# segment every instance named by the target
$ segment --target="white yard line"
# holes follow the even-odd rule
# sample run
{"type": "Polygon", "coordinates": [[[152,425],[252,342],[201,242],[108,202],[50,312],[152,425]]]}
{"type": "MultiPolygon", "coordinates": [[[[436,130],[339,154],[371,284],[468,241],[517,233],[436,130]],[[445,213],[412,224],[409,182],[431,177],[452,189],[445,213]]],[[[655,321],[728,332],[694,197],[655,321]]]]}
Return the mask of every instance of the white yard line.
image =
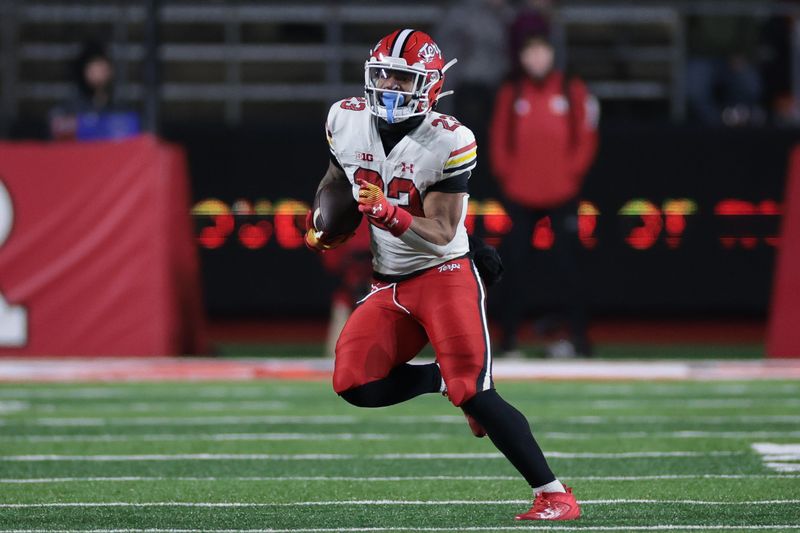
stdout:
{"type": "Polygon", "coordinates": [[[661,439],[665,438],[682,439],[731,439],[774,438],[800,438],[800,431],[702,431],[685,430],[681,431],[661,432],[638,431],[632,432],[612,432],[608,433],[600,432],[587,433],[573,432],[549,432],[535,433],[543,438],[570,440],[592,440],[600,438],[629,439],[639,438],[648,439],[661,439]]]}
{"type": "Polygon", "coordinates": [[[306,424],[310,425],[353,424],[373,421],[397,424],[415,424],[423,422],[429,422],[453,424],[465,424],[463,416],[455,415],[407,416],[396,416],[381,418],[371,418],[346,415],[271,415],[238,416],[225,416],[127,417],[114,418],[96,417],[43,417],[18,420],[19,425],[28,425],[52,427],[109,426],[167,426],[228,425],[255,424],[306,424]]]}
{"type": "MultiPolygon", "coordinates": [[[[0,478],[0,483],[9,484],[40,484],[78,482],[153,482],[168,481],[215,482],[219,481],[228,482],[250,481],[255,482],[307,482],[312,481],[329,482],[333,481],[364,482],[434,481],[520,481],[520,476],[393,476],[371,477],[337,476],[261,476],[239,477],[169,477],[147,476],[123,476],[119,477],[72,477],[50,478],[0,478]]],[[[715,479],[800,479],[800,475],[784,474],[690,474],[686,475],[653,475],[631,476],[564,476],[565,481],[598,481],[602,482],[660,480],[715,479]]]]}
{"type": "Polygon", "coordinates": [[[95,413],[127,413],[131,412],[142,413],[181,411],[205,412],[237,410],[250,411],[272,411],[289,409],[290,403],[283,401],[274,401],[266,400],[262,401],[246,400],[214,401],[191,401],[184,399],[169,401],[157,401],[151,402],[132,400],[131,402],[122,402],[82,406],[55,404],[32,404],[34,410],[38,413],[53,413],[64,410],[72,411],[78,409],[95,413]]]}
{"type": "Polygon", "coordinates": [[[762,460],[767,467],[778,472],[800,472],[800,444],[796,443],[777,444],[773,443],[752,443],[753,450],[761,456],[762,460]]]}
{"type": "Polygon", "coordinates": [[[201,416],[193,417],[130,417],[124,418],[81,417],[73,418],[47,417],[35,418],[23,421],[25,425],[34,425],[51,427],[98,426],[166,426],[170,425],[181,426],[204,425],[275,424],[320,424],[324,425],[337,424],[351,424],[361,421],[358,417],[346,415],[316,415],[302,416],[265,415],[261,416],[215,416],[205,417],[201,416]]]}
{"type": "Polygon", "coordinates": [[[419,532],[503,531],[531,530],[544,531],[678,531],[761,530],[800,530],[800,525],[794,524],[784,525],[658,525],[596,526],[592,527],[580,526],[566,526],[550,524],[537,524],[535,525],[500,526],[473,526],[448,528],[440,527],[362,527],[348,528],[344,527],[330,528],[256,529],[133,529],[82,529],[78,530],[58,529],[26,529],[0,530],[0,533],[209,533],[311,533],[402,532],[412,531],[419,532]]]}
{"type": "Polygon", "coordinates": [[[800,398],[779,398],[701,398],[691,399],[629,398],[594,400],[587,401],[584,399],[573,402],[579,405],[586,405],[593,408],[604,409],[637,408],[644,406],[660,406],[667,404],[680,409],[733,409],[748,408],[758,406],[773,405],[779,407],[785,407],[800,406],[800,398]]]}
{"type": "Polygon", "coordinates": [[[41,443],[64,442],[124,442],[149,441],[293,441],[380,440],[438,440],[455,437],[455,435],[440,433],[421,433],[399,434],[375,433],[239,433],[199,434],[144,434],[122,435],[117,434],[85,435],[25,435],[0,437],[0,442],[22,442],[41,443]]]}
{"type": "MultiPolygon", "coordinates": [[[[61,455],[51,454],[29,455],[8,455],[0,456],[0,462],[86,461],[90,462],[129,461],[153,461],[234,460],[279,460],[283,461],[326,460],[334,461],[339,460],[438,460],[451,459],[455,460],[476,459],[505,459],[502,454],[494,452],[487,453],[398,453],[365,455],[357,454],[213,454],[209,453],[187,454],[148,454],[126,455],[61,455]]],[[[550,458],[595,459],[664,458],[669,457],[710,457],[743,455],[748,452],[734,451],[716,451],[706,452],[684,451],[674,451],[670,452],[643,452],[597,453],[550,452],[546,454],[550,458]]]]}
{"type": "MultiPolygon", "coordinates": [[[[399,424],[435,423],[454,424],[464,424],[463,416],[454,415],[364,417],[345,415],[316,415],[302,416],[265,415],[257,416],[126,417],[116,418],[92,417],[47,417],[13,420],[15,424],[26,426],[67,427],[132,426],[184,426],[262,424],[306,424],[310,425],[359,424],[373,422],[399,424]]],[[[684,423],[689,422],[693,423],[717,425],[722,424],[749,424],[779,423],[796,424],[800,423],[800,415],[759,415],[695,416],[621,415],[619,416],[577,416],[560,419],[565,423],[594,425],[629,423],[645,424],[684,423]]],[[[549,422],[547,418],[531,417],[533,423],[549,422]]]]}
{"type": "Polygon", "coordinates": [[[766,462],[765,466],[779,472],[800,472],[800,463],[771,462],[766,462]]]}
{"type": "MultiPolygon", "coordinates": [[[[682,414],[673,416],[657,415],[583,416],[566,417],[561,420],[566,423],[597,425],[628,422],[637,423],[649,423],[660,424],[673,422],[686,423],[686,422],[717,425],[722,424],[746,424],[783,423],[796,424],[800,423],[800,415],[738,415],[716,416],[694,416],[688,417],[682,414]]],[[[533,417],[529,420],[535,422],[544,420],[533,417]]]]}
{"type": "MultiPolygon", "coordinates": [[[[143,394],[154,391],[160,394],[174,395],[174,397],[168,397],[161,399],[165,402],[195,400],[199,398],[227,399],[234,398],[257,398],[261,396],[272,396],[273,391],[268,388],[237,386],[209,386],[191,387],[186,389],[186,394],[182,396],[175,393],[180,392],[162,387],[144,389],[135,387],[128,389],[115,386],[111,387],[84,387],[55,390],[49,387],[44,389],[24,388],[3,388],[0,392],[0,399],[49,399],[53,400],[76,399],[141,399],[143,394]]],[[[287,395],[278,390],[275,395],[287,395]]]]}
{"type": "Polygon", "coordinates": [[[754,443],[752,446],[754,450],[763,455],[794,455],[798,459],[800,459],[800,444],[796,443],[781,444],[769,443],[754,443]]]}
{"type": "MultiPolygon", "coordinates": [[[[246,508],[291,507],[342,506],[424,506],[447,505],[530,505],[530,500],[332,500],[328,501],[268,502],[63,502],[41,503],[0,503],[0,508],[9,509],[50,508],[87,508],[110,507],[149,508],[162,507],[211,508],[246,508]]],[[[608,500],[579,500],[580,505],[615,505],[626,504],[723,506],[747,504],[749,506],[772,505],[791,505],[800,504],[800,499],[753,500],[745,502],[735,501],[682,500],[630,499],[610,499],[608,500]]]]}
{"type": "MultiPolygon", "coordinates": [[[[0,442],[24,442],[39,443],[62,442],[124,442],[147,441],[279,441],[371,440],[438,440],[457,437],[461,435],[444,433],[413,433],[246,433],[178,434],[168,433],[146,434],[99,434],[25,435],[0,436],[0,442]]],[[[543,438],[565,440],[588,440],[601,438],[628,439],[636,438],[653,439],[673,438],[678,439],[701,439],[705,438],[722,439],[787,438],[800,438],[800,431],[676,431],[672,432],[624,432],[602,433],[549,432],[536,433],[543,438]]]]}
{"type": "Polygon", "coordinates": [[[0,401],[0,415],[12,413],[17,413],[21,411],[29,410],[31,404],[27,402],[15,400],[8,400],[4,401],[0,401]]]}

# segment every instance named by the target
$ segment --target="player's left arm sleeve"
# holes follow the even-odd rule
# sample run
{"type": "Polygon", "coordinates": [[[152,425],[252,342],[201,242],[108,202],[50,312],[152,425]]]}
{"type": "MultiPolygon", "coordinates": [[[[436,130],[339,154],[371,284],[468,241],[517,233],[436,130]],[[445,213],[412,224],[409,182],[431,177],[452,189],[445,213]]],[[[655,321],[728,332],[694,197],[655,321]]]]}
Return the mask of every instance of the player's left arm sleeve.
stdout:
{"type": "Polygon", "coordinates": [[[578,180],[582,180],[588,171],[596,156],[598,145],[598,136],[597,129],[599,121],[600,112],[598,100],[588,90],[584,83],[579,80],[574,80],[570,88],[572,95],[572,102],[577,106],[572,118],[575,122],[573,126],[576,135],[575,144],[573,148],[572,167],[573,176],[578,180]]]}
{"type": "Polygon", "coordinates": [[[470,129],[462,125],[456,128],[452,146],[447,159],[444,164],[442,172],[442,180],[447,180],[470,172],[475,168],[477,160],[477,147],[474,135],[470,129]]]}
{"type": "Polygon", "coordinates": [[[468,171],[451,178],[444,179],[428,187],[426,193],[432,192],[455,193],[468,193],[468,181],[471,175],[471,171],[468,171]]]}

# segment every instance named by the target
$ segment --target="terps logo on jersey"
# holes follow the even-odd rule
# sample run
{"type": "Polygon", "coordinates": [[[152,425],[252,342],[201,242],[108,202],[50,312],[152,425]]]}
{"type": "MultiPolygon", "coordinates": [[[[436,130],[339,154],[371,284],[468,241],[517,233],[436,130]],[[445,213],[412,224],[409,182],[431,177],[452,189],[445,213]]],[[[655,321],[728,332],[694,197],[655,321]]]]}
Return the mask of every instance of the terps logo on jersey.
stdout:
{"type": "Polygon", "coordinates": [[[368,161],[370,162],[374,160],[373,154],[370,153],[356,152],[356,159],[359,160],[364,161],[368,161]]]}
{"type": "Polygon", "coordinates": [[[421,59],[424,63],[429,63],[434,60],[437,55],[441,58],[441,51],[435,43],[430,42],[424,44],[420,49],[418,54],[421,59]]]}
{"type": "Polygon", "coordinates": [[[450,264],[445,264],[438,267],[438,270],[440,273],[445,272],[450,272],[458,270],[460,271],[461,267],[462,266],[458,263],[448,263],[450,264]]]}

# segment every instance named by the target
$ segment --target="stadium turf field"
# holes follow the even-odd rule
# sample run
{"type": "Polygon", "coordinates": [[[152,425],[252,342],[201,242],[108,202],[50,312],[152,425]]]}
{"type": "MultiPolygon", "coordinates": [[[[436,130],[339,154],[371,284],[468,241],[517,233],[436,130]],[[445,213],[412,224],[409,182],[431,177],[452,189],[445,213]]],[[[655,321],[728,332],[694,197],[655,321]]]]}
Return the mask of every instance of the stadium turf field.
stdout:
{"type": "Polygon", "coordinates": [[[513,521],[513,514],[527,509],[530,490],[487,440],[472,437],[460,412],[435,394],[392,408],[368,411],[349,406],[334,395],[326,382],[265,381],[233,383],[82,384],[0,385],[0,531],[152,530],[157,531],[502,531],[516,529],[611,531],[800,531],[800,382],[660,382],[656,383],[500,382],[497,389],[529,417],[535,432],[559,477],[574,487],[585,513],[581,521],[545,524],[513,521]]]}

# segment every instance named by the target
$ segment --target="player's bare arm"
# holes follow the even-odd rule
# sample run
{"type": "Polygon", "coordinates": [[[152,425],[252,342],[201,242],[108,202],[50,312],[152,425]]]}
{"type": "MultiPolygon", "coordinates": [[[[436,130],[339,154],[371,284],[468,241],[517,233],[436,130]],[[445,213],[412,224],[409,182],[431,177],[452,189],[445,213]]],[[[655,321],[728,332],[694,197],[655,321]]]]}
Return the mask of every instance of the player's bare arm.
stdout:
{"type": "Polygon", "coordinates": [[[414,250],[443,258],[448,252],[448,246],[456,235],[464,207],[464,193],[445,193],[432,191],[426,197],[422,206],[426,214],[423,218],[413,216],[407,211],[388,202],[382,190],[373,184],[359,179],[359,209],[374,226],[389,232],[414,250]]]}
{"type": "Polygon", "coordinates": [[[427,194],[423,201],[425,217],[414,217],[409,229],[427,241],[437,245],[445,245],[451,242],[455,236],[462,214],[465,193],[446,193],[433,191],[427,194]]]}

